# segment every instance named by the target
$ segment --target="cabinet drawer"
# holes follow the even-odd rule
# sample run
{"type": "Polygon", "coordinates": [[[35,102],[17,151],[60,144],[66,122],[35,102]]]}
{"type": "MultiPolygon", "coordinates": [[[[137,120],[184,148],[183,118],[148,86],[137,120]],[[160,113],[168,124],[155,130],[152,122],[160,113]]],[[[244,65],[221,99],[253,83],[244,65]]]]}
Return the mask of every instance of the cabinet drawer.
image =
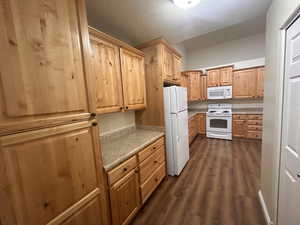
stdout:
{"type": "Polygon", "coordinates": [[[247,120],[248,118],[248,116],[246,115],[233,115],[233,119],[236,120],[247,120]]]}
{"type": "Polygon", "coordinates": [[[143,184],[159,166],[160,165],[165,161],[165,151],[164,146],[161,146],[160,148],[149,157],[141,163],[139,167],[140,169],[140,183],[143,184]]]}
{"type": "Polygon", "coordinates": [[[160,183],[162,180],[166,175],[165,163],[163,163],[151,176],[140,188],[141,190],[142,203],[144,203],[160,183]]]}
{"type": "Polygon", "coordinates": [[[117,167],[112,170],[108,172],[108,180],[110,185],[112,185],[117,181],[122,178],[137,166],[137,161],[136,156],[133,156],[133,157],[129,159],[117,167]]]}
{"type": "Polygon", "coordinates": [[[248,125],[253,125],[262,126],[262,120],[248,120],[248,125]]]}
{"type": "Polygon", "coordinates": [[[248,125],[248,131],[262,131],[262,126],[252,125],[248,125]]]}
{"type": "Polygon", "coordinates": [[[248,138],[251,139],[262,139],[262,132],[258,131],[248,131],[248,138]]]}
{"type": "Polygon", "coordinates": [[[262,120],[263,118],[263,116],[261,115],[248,115],[248,119],[251,120],[262,120]]]}
{"type": "Polygon", "coordinates": [[[164,146],[164,137],[163,137],[159,139],[158,140],[151,144],[143,150],[140,152],[138,154],[139,161],[141,162],[147,158],[149,156],[161,146],[164,146]]]}

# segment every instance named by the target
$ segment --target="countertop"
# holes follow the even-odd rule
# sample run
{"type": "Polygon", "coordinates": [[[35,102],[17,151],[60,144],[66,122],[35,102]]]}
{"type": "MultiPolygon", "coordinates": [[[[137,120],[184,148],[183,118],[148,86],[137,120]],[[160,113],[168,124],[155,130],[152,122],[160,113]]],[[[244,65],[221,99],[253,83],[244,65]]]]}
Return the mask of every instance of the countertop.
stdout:
{"type": "Polygon", "coordinates": [[[103,158],[103,166],[106,171],[108,171],[125,161],[142,149],[164,135],[164,133],[160,129],[156,129],[136,128],[125,134],[121,136],[114,137],[101,141],[102,154],[103,158]]]}

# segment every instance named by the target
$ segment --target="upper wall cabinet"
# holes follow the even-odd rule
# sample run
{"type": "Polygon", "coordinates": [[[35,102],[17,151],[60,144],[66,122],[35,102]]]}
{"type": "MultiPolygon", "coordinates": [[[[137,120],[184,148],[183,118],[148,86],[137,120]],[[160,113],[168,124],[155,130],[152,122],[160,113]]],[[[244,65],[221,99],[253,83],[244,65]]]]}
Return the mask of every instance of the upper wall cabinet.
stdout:
{"type": "Polygon", "coordinates": [[[155,46],[159,46],[159,50],[158,54],[160,55],[158,59],[161,64],[162,68],[162,71],[158,71],[162,73],[163,82],[164,81],[169,83],[180,84],[181,76],[182,63],[181,59],[181,55],[163,39],[162,38],[158,38],[158,39],[153,40],[137,46],[137,48],[143,50],[143,51],[150,48],[155,48],[155,46]]]}
{"type": "Polygon", "coordinates": [[[92,76],[94,83],[94,87],[96,95],[96,111],[98,114],[114,112],[125,110],[140,109],[145,108],[146,104],[145,79],[144,54],[140,51],[100,31],[90,28],[89,30],[90,34],[92,67],[92,76]]]}
{"type": "Polygon", "coordinates": [[[135,109],[140,109],[145,108],[146,104],[145,78],[144,57],[135,53],[122,48],[120,56],[122,65],[121,67],[122,75],[123,90],[124,100],[124,105],[126,110],[135,109]]]}
{"type": "Polygon", "coordinates": [[[232,80],[233,66],[227,66],[229,67],[216,68],[207,70],[207,86],[210,87],[224,86],[228,86],[232,85],[232,80]]]}
{"type": "Polygon", "coordinates": [[[264,67],[257,67],[259,68],[254,68],[238,70],[234,71],[233,78],[233,97],[238,99],[245,98],[262,98],[263,96],[263,89],[264,71],[264,67]]]}
{"type": "Polygon", "coordinates": [[[90,80],[86,76],[88,67],[84,59],[88,52],[88,34],[84,0],[70,0],[66,1],[56,0],[41,1],[33,0],[20,1],[6,0],[0,2],[0,40],[1,44],[0,61],[0,134],[12,133],[37,127],[42,127],[64,123],[89,117],[88,109],[86,81],[90,80]]]}
{"type": "Polygon", "coordinates": [[[206,76],[204,76],[202,75],[202,71],[198,71],[194,70],[196,71],[186,71],[182,73],[181,84],[181,86],[186,87],[187,87],[188,91],[188,101],[196,101],[200,100],[203,101],[207,99],[207,81],[206,76]]]}

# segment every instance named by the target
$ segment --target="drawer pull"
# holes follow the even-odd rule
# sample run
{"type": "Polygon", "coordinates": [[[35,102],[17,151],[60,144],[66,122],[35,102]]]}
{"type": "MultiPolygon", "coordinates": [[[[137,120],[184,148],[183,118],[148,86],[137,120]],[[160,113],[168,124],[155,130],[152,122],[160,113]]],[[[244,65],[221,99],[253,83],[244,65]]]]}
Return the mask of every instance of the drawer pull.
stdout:
{"type": "Polygon", "coordinates": [[[157,178],[155,178],[155,182],[158,182],[160,180],[157,178]]]}
{"type": "Polygon", "coordinates": [[[123,170],[125,173],[128,169],[127,168],[123,168],[123,170]]]}
{"type": "Polygon", "coordinates": [[[140,171],[137,169],[135,169],[134,172],[137,173],[140,171]]]}
{"type": "Polygon", "coordinates": [[[153,147],[153,150],[156,150],[156,147],[153,147]]]}
{"type": "Polygon", "coordinates": [[[157,159],[156,161],[155,159],[154,163],[158,163],[157,159]]]}

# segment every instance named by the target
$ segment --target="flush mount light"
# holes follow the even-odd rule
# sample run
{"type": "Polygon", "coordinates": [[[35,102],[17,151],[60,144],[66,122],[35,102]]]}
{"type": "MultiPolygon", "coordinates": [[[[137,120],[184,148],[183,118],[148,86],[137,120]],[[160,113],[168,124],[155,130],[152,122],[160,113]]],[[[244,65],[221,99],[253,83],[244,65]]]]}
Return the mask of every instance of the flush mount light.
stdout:
{"type": "Polygon", "coordinates": [[[194,6],[198,5],[201,0],[172,0],[175,5],[181,8],[187,9],[189,8],[196,7],[194,6]]]}

